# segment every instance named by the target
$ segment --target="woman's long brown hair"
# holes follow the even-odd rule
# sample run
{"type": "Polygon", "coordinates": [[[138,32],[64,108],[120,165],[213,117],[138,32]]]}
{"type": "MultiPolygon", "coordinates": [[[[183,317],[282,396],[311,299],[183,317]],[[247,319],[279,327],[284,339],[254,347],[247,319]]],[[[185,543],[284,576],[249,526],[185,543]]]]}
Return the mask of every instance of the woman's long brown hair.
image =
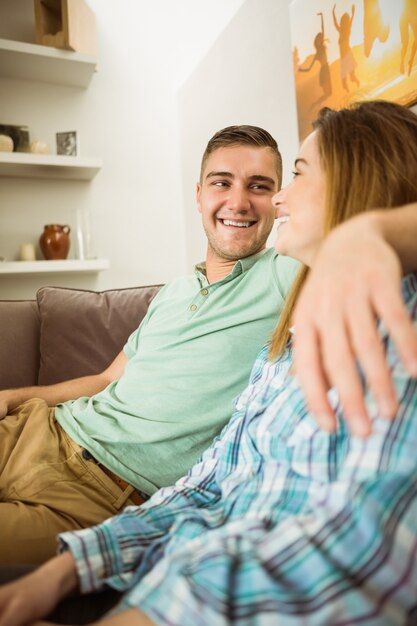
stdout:
{"type": "MultiPolygon", "coordinates": [[[[417,116],[410,110],[400,105],[384,101],[368,101],[355,104],[339,111],[323,108],[313,126],[316,132],[320,161],[324,172],[326,189],[325,197],[324,228],[325,235],[338,225],[350,218],[363,212],[378,208],[391,208],[417,201],[417,116]]],[[[308,267],[302,266],[295,280],[271,340],[269,355],[272,360],[281,354],[289,341],[292,316],[298,297],[308,275],[308,267]]]]}

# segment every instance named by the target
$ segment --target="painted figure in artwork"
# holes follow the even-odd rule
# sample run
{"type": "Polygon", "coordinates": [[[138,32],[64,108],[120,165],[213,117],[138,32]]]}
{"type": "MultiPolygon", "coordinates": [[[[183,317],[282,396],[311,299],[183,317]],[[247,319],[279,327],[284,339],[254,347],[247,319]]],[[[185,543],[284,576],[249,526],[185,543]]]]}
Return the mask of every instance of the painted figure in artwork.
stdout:
{"type": "Polygon", "coordinates": [[[340,22],[337,21],[336,12],[336,5],[334,5],[332,12],[333,20],[335,27],[339,34],[339,39],[338,39],[340,55],[340,71],[341,79],[344,89],[349,93],[348,78],[359,87],[360,84],[355,72],[357,64],[350,45],[350,38],[353,20],[355,13],[355,5],[352,5],[350,16],[346,11],[340,19],[340,22]]]}
{"type": "Polygon", "coordinates": [[[364,53],[366,57],[370,56],[374,42],[377,38],[382,44],[386,41],[390,32],[390,28],[388,24],[385,24],[382,18],[381,11],[379,4],[379,0],[364,0],[364,21],[363,25],[364,35],[364,53]]]}
{"type": "Polygon", "coordinates": [[[404,0],[404,8],[400,20],[401,49],[400,70],[403,75],[405,72],[405,59],[409,42],[410,29],[412,32],[414,37],[409,59],[407,72],[409,77],[412,70],[414,59],[417,49],[417,0],[404,0]]]}
{"type": "Polygon", "coordinates": [[[317,60],[320,64],[319,81],[320,87],[322,88],[323,94],[312,104],[311,108],[320,105],[325,100],[331,96],[332,92],[332,87],[331,78],[327,55],[327,40],[325,37],[323,12],[316,15],[319,15],[321,19],[321,31],[316,35],[314,40],[315,54],[309,66],[305,68],[299,67],[300,72],[309,72],[317,60]]]}

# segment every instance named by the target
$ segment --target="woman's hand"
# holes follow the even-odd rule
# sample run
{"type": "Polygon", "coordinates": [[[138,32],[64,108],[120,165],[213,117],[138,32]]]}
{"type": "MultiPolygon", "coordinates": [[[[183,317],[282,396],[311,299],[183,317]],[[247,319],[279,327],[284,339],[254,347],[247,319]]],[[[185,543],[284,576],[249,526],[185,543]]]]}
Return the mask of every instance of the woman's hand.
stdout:
{"type": "MultiPolygon", "coordinates": [[[[104,618],[96,622],[90,624],[90,626],[156,626],[154,622],[149,619],[145,614],[136,609],[132,608],[133,609],[128,609],[112,617],[104,618]]],[[[40,621],[30,624],[30,626],[59,626],[50,622],[40,621]]]]}
{"type": "Polygon", "coordinates": [[[336,424],[334,414],[327,397],[328,387],[337,388],[348,424],[354,434],[365,436],[370,432],[370,422],[365,405],[362,386],[357,370],[357,361],[361,365],[372,393],[376,399],[381,416],[388,418],[394,417],[397,409],[397,399],[376,325],[376,318],[381,319],[397,347],[401,359],[411,375],[417,376],[417,335],[401,297],[402,268],[398,255],[375,228],[371,217],[365,214],[338,227],[327,237],[317,257],[295,309],[294,365],[309,407],[322,427],[327,430],[334,430],[336,424]]]}
{"type": "Polygon", "coordinates": [[[71,553],[67,552],[53,559],[35,571],[15,581],[0,587],[0,626],[26,626],[49,615],[61,599],[65,597],[72,591],[77,588],[78,580],[74,560],[71,553]]]}

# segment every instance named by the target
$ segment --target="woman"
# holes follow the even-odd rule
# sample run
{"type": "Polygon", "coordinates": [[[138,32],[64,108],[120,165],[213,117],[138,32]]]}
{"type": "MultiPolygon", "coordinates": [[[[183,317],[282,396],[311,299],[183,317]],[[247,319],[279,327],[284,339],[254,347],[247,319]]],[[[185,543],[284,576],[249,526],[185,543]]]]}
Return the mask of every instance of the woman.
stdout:
{"type": "MultiPolygon", "coordinates": [[[[417,118],[406,108],[382,102],[367,102],[339,112],[325,111],[300,149],[292,182],[273,199],[279,210],[278,250],[305,263],[270,346],[265,347],[254,366],[249,385],[236,401],[236,410],[228,426],[192,470],[173,487],[158,491],[148,502],[94,528],[61,535],[61,546],[69,549],[24,579],[0,589],[0,626],[26,624],[51,612],[56,603],[79,585],[83,593],[111,588],[121,591],[121,599],[109,616],[98,622],[109,625],[269,625],[414,624],[417,616],[417,407],[417,383],[403,369],[390,338],[380,329],[398,395],[399,409],[395,421],[382,420],[365,384],[366,402],[372,418],[373,433],[365,439],[349,435],[336,393],[329,396],[339,422],[335,434],[321,431],[308,410],[297,380],[292,374],[292,312],[307,275],[328,232],[349,218],[382,205],[392,207],[417,200],[417,118]]],[[[417,276],[411,273],[403,281],[404,301],[412,316],[417,319],[417,276]]]]}

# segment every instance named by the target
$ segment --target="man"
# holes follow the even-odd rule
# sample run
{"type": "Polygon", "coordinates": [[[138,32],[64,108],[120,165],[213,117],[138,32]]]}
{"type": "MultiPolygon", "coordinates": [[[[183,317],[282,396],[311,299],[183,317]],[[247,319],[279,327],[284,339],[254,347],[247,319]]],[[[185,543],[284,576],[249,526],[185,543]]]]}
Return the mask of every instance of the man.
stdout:
{"type": "Polygon", "coordinates": [[[254,359],[273,327],[296,268],[295,262],[264,248],[276,216],[271,200],[281,183],[281,159],[275,140],[265,130],[252,126],[233,126],[220,131],[210,140],[203,156],[200,181],[197,185],[197,200],[208,242],[206,262],[197,267],[194,275],[171,282],[154,299],[142,324],[130,337],[124,349],[103,373],[49,386],[0,391],[0,441],[0,563],[41,562],[55,553],[57,532],[91,525],[119,512],[126,504],[138,504],[162,486],[171,484],[191,466],[228,420],[232,411],[232,400],[245,385],[254,359]]]}

